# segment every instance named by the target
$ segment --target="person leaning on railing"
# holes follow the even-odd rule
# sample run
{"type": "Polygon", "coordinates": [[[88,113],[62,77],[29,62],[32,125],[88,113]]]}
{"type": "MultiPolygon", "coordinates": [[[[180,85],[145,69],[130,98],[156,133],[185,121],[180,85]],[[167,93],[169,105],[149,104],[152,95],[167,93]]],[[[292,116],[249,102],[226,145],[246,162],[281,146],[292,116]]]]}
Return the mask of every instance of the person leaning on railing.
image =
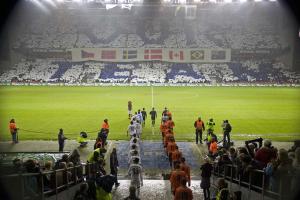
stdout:
{"type": "Polygon", "coordinates": [[[65,162],[59,162],[58,168],[56,174],[51,174],[51,188],[55,188],[55,186],[61,186],[67,184],[70,180],[72,176],[72,173],[68,171],[66,171],[67,167],[67,163],[65,162]],[[55,184],[55,179],[56,178],[56,182],[55,184]],[[53,176],[57,176],[55,177],[53,176]]]}
{"type": "MultiPolygon", "coordinates": [[[[31,197],[29,198],[31,199],[35,199],[36,195],[38,194],[39,184],[41,180],[39,180],[37,176],[25,176],[24,179],[24,187],[25,196],[31,197]]],[[[29,159],[24,163],[25,171],[25,172],[30,173],[40,173],[40,168],[38,164],[35,160],[29,159]]]]}
{"type": "Polygon", "coordinates": [[[300,180],[300,147],[297,147],[295,150],[295,157],[293,161],[294,174],[292,182],[292,192],[294,195],[298,195],[299,198],[300,194],[299,190],[300,180]]]}
{"type": "Polygon", "coordinates": [[[269,162],[277,157],[277,149],[272,146],[272,144],[271,140],[264,140],[264,146],[259,149],[256,153],[254,157],[256,161],[258,161],[260,163],[261,167],[262,168],[266,167],[268,162],[269,162]]]}
{"type": "Polygon", "coordinates": [[[216,196],[216,200],[226,200],[230,199],[230,193],[228,189],[228,185],[225,180],[226,179],[221,178],[220,180],[219,178],[217,185],[218,191],[216,196]]]}
{"type": "Polygon", "coordinates": [[[51,174],[49,173],[49,175],[47,172],[50,172],[53,170],[52,167],[52,163],[51,161],[47,161],[44,166],[43,172],[48,174],[45,174],[43,176],[44,190],[47,191],[45,190],[50,190],[51,186],[51,174]]]}
{"type": "Polygon", "coordinates": [[[278,192],[281,190],[283,193],[288,194],[291,192],[291,183],[294,177],[294,170],[292,164],[292,160],[288,158],[288,152],[284,149],[280,149],[278,153],[278,158],[275,160],[270,161],[265,169],[265,172],[268,177],[269,175],[270,181],[269,188],[273,191],[278,192]],[[282,186],[281,188],[279,187],[282,186]]]}

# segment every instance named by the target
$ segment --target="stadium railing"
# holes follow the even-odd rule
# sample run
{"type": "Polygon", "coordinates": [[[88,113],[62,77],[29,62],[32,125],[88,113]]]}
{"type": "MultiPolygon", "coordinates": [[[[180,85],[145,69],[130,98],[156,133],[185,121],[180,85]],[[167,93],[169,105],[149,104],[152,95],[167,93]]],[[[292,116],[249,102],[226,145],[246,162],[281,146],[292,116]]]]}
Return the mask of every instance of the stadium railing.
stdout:
{"type": "MultiPolygon", "coordinates": [[[[226,180],[236,184],[240,187],[243,186],[241,187],[247,188],[248,192],[248,199],[251,199],[250,194],[251,196],[251,191],[254,191],[259,193],[260,194],[260,198],[263,200],[267,197],[273,199],[285,200],[291,198],[290,193],[286,192],[286,188],[290,188],[290,185],[288,185],[286,185],[286,181],[283,183],[282,179],[280,179],[279,184],[278,190],[276,191],[271,191],[268,187],[268,178],[264,171],[255,169],[249,170],[249,176],[242,176],[239,172],[238,174],[238,169],[239,169],[237,165],[227,164],[226,164],[219,166],[215,163],[213,166],[213,175],[220,178],[224,178],[226,180]]],[[[284,178],[284,180],[288,180],[293,179],[291,175],[286,174],[284,178]]],[[[289,184],[292,182],[290,181],[289,181],[289,184]]]]}
{"type": "Polygon", "coordinates": [[[79,165],[73,167],[69,167],[65,169],[59,169],[46,172],[32,173],[20,173],[16,174],[4,175],[0,177],[2,184],[5,183],[7,192],[11,197],[11,199],[25,200],[40,199],[44,199],[50,196],[56,195],[56,200],[58,194],[63,191],[68,189],[72,186],[74,186],[82,182],[86,179],[94,177],[99,168],[98,168],[96,163],[87,163],[79,165]],[[36,190],[35,192],[33,187],[32,189],[33,191],[26,191],[26,187],[32,187],[32,185],[25,186],[25,184],[28,184],[28,178],[33,178],[31,177],[35,177],[37,181],[36,190]],[[55,179],[53,180],[54,186],[50,188],[46,188],[44,182],[44,176],[49,175],[55,179]],[[66,175],[66,182],[62,184],[59,184],[57,174],[59,173],[66,175]],[[72,172],[72,176],[70,178],[67,172],[72,172]],[[29,195],[28,192],[32,192],[29,195]]]}

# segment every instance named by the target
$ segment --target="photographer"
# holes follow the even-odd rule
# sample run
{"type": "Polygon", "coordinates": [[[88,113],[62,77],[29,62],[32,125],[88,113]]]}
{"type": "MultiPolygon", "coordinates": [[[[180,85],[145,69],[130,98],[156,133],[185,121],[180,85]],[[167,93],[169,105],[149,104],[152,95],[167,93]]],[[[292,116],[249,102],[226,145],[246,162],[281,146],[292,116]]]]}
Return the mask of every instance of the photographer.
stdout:
{"type": "Polygon", "coordinates": [[[263,139],[262,138],[258,138],[256,139],[245,141],[245,146],[247,150],[247,154],[251,156],[253,158],[255,157],[255,153],[258,152],[256,151],[262,147],[262,143],[263,139]]]}
{"type": "Polygon", "coordinates": [[[214,129],[215,123],[212,118],[208,120],[210,121],[208,122],[207,123],[207,133],[210,134],[214,132],[214,129]]]}

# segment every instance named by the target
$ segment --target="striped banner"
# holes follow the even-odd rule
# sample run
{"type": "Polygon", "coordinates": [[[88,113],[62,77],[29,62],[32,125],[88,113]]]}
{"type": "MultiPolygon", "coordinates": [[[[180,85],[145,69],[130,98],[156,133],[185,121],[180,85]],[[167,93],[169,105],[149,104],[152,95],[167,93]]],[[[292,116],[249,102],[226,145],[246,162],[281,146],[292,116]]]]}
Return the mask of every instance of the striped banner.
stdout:
{"type": "Polygon", "coordinates": [[[231,49],[173,49],[151,48],[88,48],[75,48],[69,50],[72,54],[72,61],[76,62],[83,61],[94,61],[117,62],[121,62],[144,61],[162,61],[166,62],[187,63],[219,63],[230,62],[231,58],[231,49]]]}

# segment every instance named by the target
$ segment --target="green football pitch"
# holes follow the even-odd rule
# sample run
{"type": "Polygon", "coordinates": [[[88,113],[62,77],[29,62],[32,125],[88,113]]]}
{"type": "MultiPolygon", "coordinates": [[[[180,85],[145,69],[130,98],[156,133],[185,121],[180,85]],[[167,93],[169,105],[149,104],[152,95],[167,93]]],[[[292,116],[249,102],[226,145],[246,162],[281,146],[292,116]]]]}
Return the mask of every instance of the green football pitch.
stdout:
{"type": "Polygon", "coordinates": [[[10,140],[10,134],[8,128],[8,123],[11,118],[15,119],[20,130],[19,135],[20,140],[56,139],[59,128],[63,128],[66,136],[71,139],[76,139],[81,131],[87,131],[91,140],[95,138],[104,118],[108,118],[110,125],[109,139],[120,140],[127,139],[126,130],[129,123],[127,111],[127,101],[132,100],[134,111],[145,107],[148,114],[152,106],[152,102],[158,113],[155,129],[151,129],[149,117],[143,132],[143,140],[160,140],[159,127],[162,110],[165,106],[172,112],[175,125],[175,136],[177,140],[185,140],[190,141],[194,139],[194,129],[193,124],[199,115],[205,121],[212,117],[216,123],[216,135],[221,135],[221,124],[224,119],[228,119],[233,128],[231,137],[235,140],[253,139],[259,136],[279,141],[291,141],[300,138],[300,88],[272,87],[153,87],[153,97],[151,87],[86,87],[34,86],[1,86],[0,91],[1,96],[0,119],[0,140],[10,140]]]}

